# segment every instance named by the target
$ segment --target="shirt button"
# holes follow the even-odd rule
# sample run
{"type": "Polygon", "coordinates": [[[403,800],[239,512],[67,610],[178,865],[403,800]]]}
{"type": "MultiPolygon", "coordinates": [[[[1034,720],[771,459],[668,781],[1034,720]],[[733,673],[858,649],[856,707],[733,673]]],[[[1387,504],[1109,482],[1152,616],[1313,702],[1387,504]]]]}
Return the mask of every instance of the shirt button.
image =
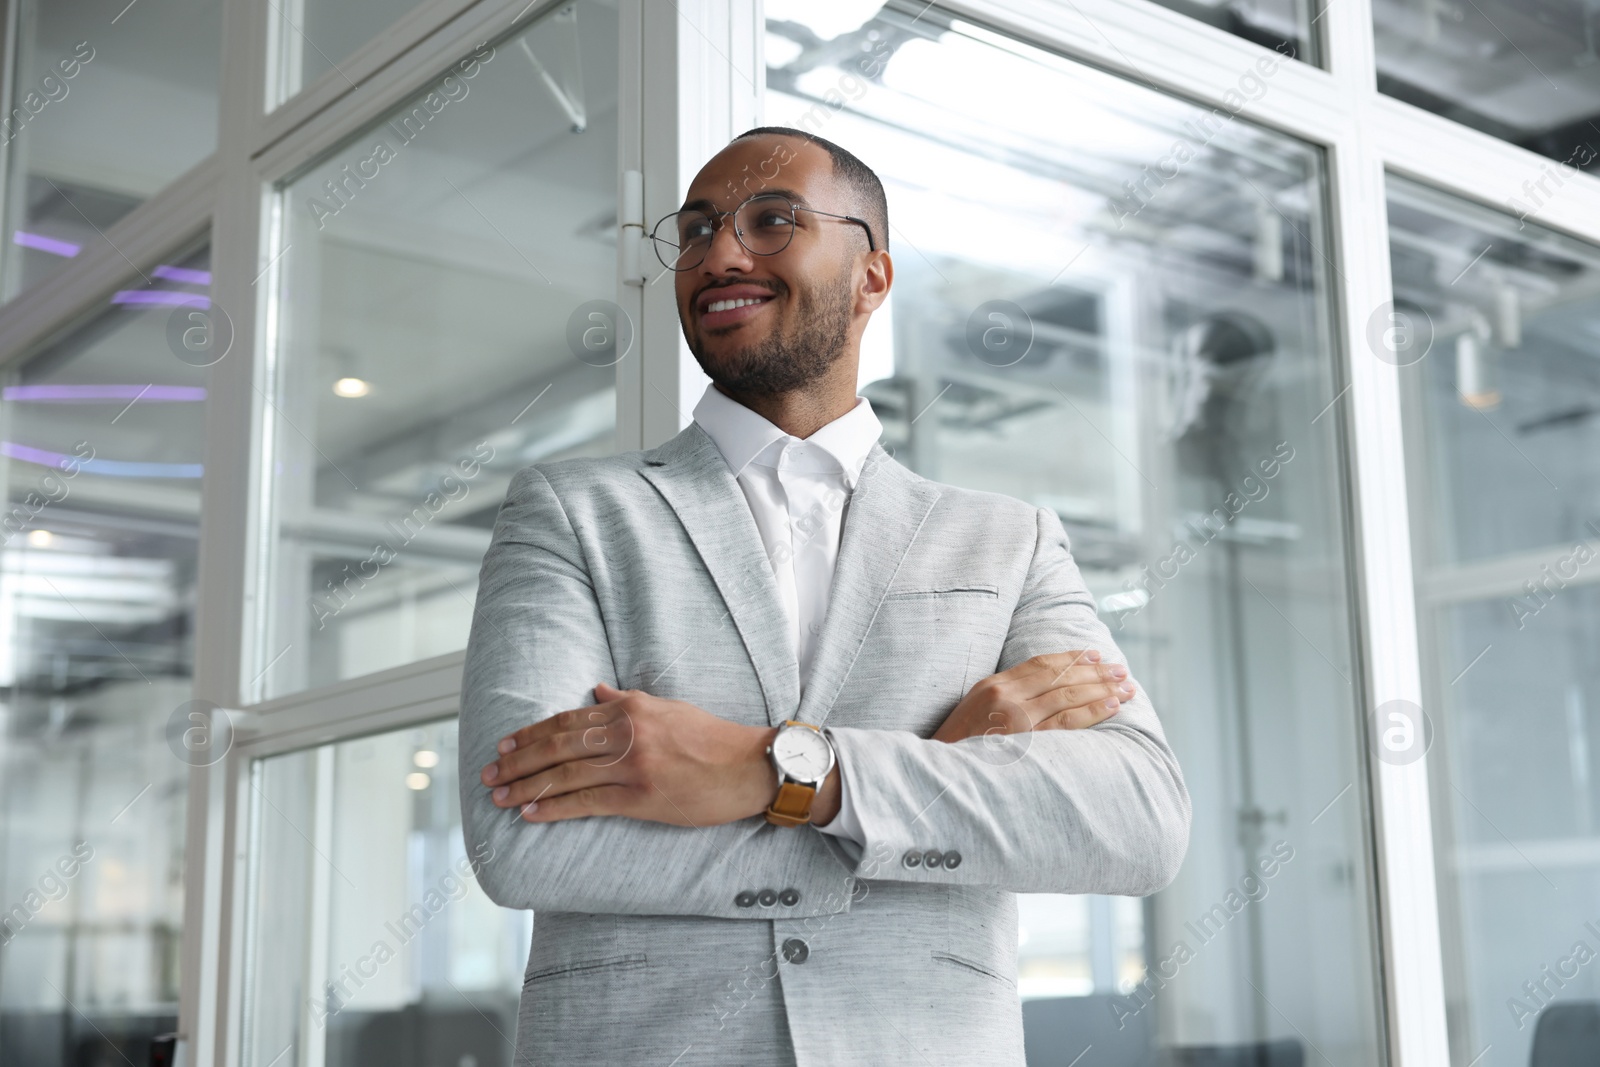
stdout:
{"type": "Polygon", "coordinates": [[[934,849],[930,849],[925,852],[923,858],[924,866],[929,869],[939,868],[942,864],[943,860],[943,856],[941,852],[934,849]]]}
{"type": "Polygon", "coordinates": [[[798,938],[790,938],[783,942],[782,951],[786,960],[792,964],[804,964],[809,956],[809,949],[806,942],[798,938]]]}
{"type": "Polygon", "coordinates": [[[903,856],[903,865],[907,868],[916,868],[921,866],[923,856],[921,852],[917,850],[908,850],[903,856]]]}
{"type": "Polygon", "coordinates": [[[946,870],[953,870],[960,866],[962,859],[960,853],[956,851],[949,851],[944,854],[943,859],[943,864],[946,870]]]}
{"type": "Polygon", "coordinates": [[[743,908],[747,908],[753,906],[756,902],[756,893],[747,890],[738,893],[735,899],[736,906],[743,908]]]}
{"type": "Polygon", "coordinates": [[[813,622],[808,627],[809,631],[812,635],[816,635],[820,634],[821,626],[820,624],[813,622]]]}
{"type": "Polygon", "coordinates": [[[779,895],[779,899],[782,904],[789,907],[795,906],[800,901],[800,895],[797,890],[791,888],[787,888],[779,895]]]}

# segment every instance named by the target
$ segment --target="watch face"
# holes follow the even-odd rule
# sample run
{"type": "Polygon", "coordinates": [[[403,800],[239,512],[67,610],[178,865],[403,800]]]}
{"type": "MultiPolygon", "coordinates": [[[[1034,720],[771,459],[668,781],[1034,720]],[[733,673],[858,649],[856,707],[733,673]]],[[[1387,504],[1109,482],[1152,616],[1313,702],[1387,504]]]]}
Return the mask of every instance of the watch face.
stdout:
{"type": "Polygon", "coordinates": [[[785,775],[798,781],[811,783],[820,782],[832,768],[832,748],[819,732],[806,727],[784,727],[775,737],[772,747],[774,763],[785,775]]]}

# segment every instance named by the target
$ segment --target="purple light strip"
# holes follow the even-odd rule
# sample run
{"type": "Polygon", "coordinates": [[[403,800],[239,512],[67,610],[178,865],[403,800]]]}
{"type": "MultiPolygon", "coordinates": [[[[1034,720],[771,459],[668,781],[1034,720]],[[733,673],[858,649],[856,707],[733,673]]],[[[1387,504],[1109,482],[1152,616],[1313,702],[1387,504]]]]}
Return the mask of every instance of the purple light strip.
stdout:
{"type": "Polygon", "coordinates": [[[201,464],[134,462],[110,460],[95,458],[84,460],[79,457],[0,440],[0,455],[61,470],[68,461],[76,463],[80,470],[115,477],[152,478],[179,478],[192,479],[202,477],[203,468],[201,464]]]}
{"type": "Polygon", "coordinates": [[[158,265],[152,272],[152,276],[176,282],[196,285],[209,286],[212,281],[211,272],[207,271],[184,268],[168,265],[158,265]]]}
{"type": "Polygon", "coordinates": [[[3,389],[3,399],[11,401],[71,402],[84,401],[128,401],[137,399],[141,401],[190,402],[203,401],[207,391],[202,387],[120,384],[67,385],[59,384],[40,384],[35,385],[8,386],[3,389]]]}
{"type": "MultiPolygon", "coordinates": [[[[17,245],[69,258],[74,257],[82,251],[81,245],[39,234],[19,230],[14,232],[13,241],[17,245]]],[[[162,264],[154,268],[151,273],[155,277],[185,284],[208,286],[212,283],[212,272],[162,264]]]]}
{"type": "Polygon", "coordinates": [[[134,305],[164,305],[209,308],[211,304],[209,297],[201,294],[151,289],[149,290],[128,290],[116,291],[111,300],[111,304],[134,305]]]}
{"type": "Polygon", "coordinates": [[[65,257],[75,257],[81,250],[82,246],[42,235],[19,230],[14,232],[13,240],[17,245],[65,257]]]}

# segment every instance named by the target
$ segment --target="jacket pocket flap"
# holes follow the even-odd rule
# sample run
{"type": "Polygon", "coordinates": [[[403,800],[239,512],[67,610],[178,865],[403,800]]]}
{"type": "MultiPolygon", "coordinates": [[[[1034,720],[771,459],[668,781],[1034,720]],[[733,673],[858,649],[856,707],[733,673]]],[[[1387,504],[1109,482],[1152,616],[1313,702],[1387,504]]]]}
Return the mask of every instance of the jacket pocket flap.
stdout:
{"type": "Polygon", "coordinates": [[[904,589],[887,592],[885,599],[898,599],[967,596],[977,596],[998,597],[998,587],[992,584],[982,583],[947,583],[941,585],[917,589],[904,589]]]}

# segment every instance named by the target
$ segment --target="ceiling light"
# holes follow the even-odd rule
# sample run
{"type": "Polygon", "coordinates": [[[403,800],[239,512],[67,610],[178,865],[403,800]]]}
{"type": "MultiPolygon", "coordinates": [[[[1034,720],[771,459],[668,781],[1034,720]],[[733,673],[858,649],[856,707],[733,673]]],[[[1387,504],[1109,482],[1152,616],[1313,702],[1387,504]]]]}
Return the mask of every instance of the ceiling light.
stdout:
{"type": "Polygon", "coordinates": [[[336,395],[347,398],[357,398],[366,396],[370,391],[370,386],[368,382],[362,379],[354,377],[343,377],[334,382],[333,389],[336,395]]]}
{"type": "Polygon", "coordinates": [[[418,771],[406,775],[405,780],[407,787],[413,790],[418,791],[428,788],[431,782],[431,778],[428,774],[418,771]]]}
{"type": "Polygon", "coordinates": [[[413,759],[416,766],[426,769],[432,768],[438,765],[439,761],[439,753],[426,749],[421,749],[415,753],[413,759]]]}
{"type": "Polygon", "coordinates": [[[50,531],[43,529],[36,529],[29,532],[27,536],[27,541],[30,546],[38,548],[47,548],[54,542],[54,536],[50,531]]]}

